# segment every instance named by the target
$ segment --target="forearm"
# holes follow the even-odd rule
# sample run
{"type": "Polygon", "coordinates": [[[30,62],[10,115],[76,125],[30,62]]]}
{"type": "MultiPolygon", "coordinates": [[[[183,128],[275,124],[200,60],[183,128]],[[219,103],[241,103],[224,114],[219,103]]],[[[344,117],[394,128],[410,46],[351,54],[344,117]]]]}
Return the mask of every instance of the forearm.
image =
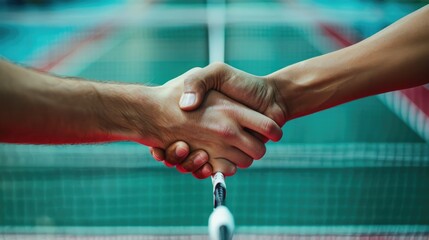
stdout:
{"type": "Polygon", "coordinates": [[[395,23],[371,37],[357,44],[341,50],[304,61],[280,70],[268,76],[276,85],[288,112],[288,119],[292,119],[338,105],[356,99],[380,93],[417,86],[429,82],[429,7],[427,6],[395,23]]]}
{"type": "MultiPolygon", "coordinates": [[[[76,79],[65,79],[41,73],[5,62],[0,60],[0,141],[14,143],[57,144],[101,142],[121,140],[133,140],[138,131],[133,125],[132,121],[136,114],[132,106],[135,101],[136,86],[93,82],[76,79]]],[[[139,129],[145,129],[142,125],[139,129]]],[[[145,125],[144,121],[140,124],[145,125]]]]}

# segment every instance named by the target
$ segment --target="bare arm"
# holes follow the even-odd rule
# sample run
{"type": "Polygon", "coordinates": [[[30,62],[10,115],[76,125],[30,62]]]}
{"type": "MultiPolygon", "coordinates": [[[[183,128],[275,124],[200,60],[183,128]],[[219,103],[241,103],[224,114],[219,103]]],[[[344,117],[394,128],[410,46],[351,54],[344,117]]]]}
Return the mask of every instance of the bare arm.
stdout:
{"type": "Polygon", "coordinates": [[[287,119],[292,119],[328,108],[353,100],[372,95],[395,90],[418,86],[429,82],[429,5],[394,23],[370,38],[344,49],[304,61],[278,71],[266,77],[273,81],[282,97],[283,106],[288,110],[287,119]]]}
{"type": "MultiPolygon", "coordinates": [[[[121,91],[127,91],[126,85],[103,84],[75,79],[65,79],[42,73],[15,65],[5,61],[0,61],[0,117],[0,141],[12,143],[57,144],[68,143],[78,143],[101,142],[125,139],[125,133],[120,132],[121,126],[109,126],[109,120],[104,117],[110,113],[102,106],[119,95],[121,91]]],[[[115,109],[120,106],[110,106],[115,109]]]]}

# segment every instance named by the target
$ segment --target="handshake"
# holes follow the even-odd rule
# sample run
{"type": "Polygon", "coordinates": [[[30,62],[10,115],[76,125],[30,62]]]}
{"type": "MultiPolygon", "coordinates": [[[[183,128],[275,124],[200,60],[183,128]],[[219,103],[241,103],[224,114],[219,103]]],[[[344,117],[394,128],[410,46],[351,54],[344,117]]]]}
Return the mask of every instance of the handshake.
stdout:
{"type": "Polygon", "coordinates": [[[154,130],[156,136],[149,145],[153,146],[151,152],[154,158],[165,163],[169,167],[175,166],[179,172],[192,172],[196,178],[206,178],[219,171],[228,176],[234,175],[237,168],[247,168],[252,164],[253,160],[262,158],[266,151],[265,144],[268,140],[277,141],[282,137],[281,126],[293,116],[291,110],[286,105],[286,98],[278,81],[270,76],[260,77],[249,74],[222,63],[215,63],[203,68],[195,68],[157,88],[159,98],[152,112],[157,126],[154,130]]]}
{"type": "Polygon", "coordinates": [[[168,166],[175,166],[181,172],[192,172],[196,178],[205,178],[218,171],[228,176],[233,175],[238,168],[248,168],[255,159],[262,158],[266,150],[264,145],[268,140],[277,141],[282,137],[281,127],[289,120],[329,108],[350,101],[375,94],[422,85],[429,83],[428,63],[429,59],[429,32],[427,26],[429,15],[429,6],[425,6],[369,38],[349,47],[294,64],[262,77],[252,75],[222,63],[215,63],[203,68],[195,68],[159,87],[86,81],[78,79],[68,79],[42,73],[0,60],[0,142],[17,143],[52,144],[87,143],[117,141],[135,141],[151,147],[151,152],[155,159],[162,161],[168,166]]]}

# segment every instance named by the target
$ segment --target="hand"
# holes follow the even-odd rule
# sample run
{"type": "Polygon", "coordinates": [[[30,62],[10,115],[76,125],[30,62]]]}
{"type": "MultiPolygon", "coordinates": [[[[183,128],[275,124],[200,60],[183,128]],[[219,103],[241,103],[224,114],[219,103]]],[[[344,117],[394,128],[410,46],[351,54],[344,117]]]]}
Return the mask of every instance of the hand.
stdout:
{"type": "MultiPolygon", "coordinates": [[[[249,74],[222,63],[216,63],[203,68],[196,68],[185,78],[184,85],[184,92],[181,97],[180,102],[180,106],[182,110],[191,111],[197,109],[203,101],[206,93],[212,89],[216,90],[273,119],[278,125],[283,126],[287,118],[287,112],[274,81],[267,77],[260,77],[249,74]]],[[[166,151],[159,148],[152,148],[151,152],[155,159],[164,160],[168,165],[169,162],[180,163],[177,168],[181,172],[192,172],[198,178],[205,178],[209,176],[208,171],[208,167],[203,164],[209,160],[206,152],[202,151],[196,151],[189,155],[189,149],[185,142],[177,142],[168,147],[166,151]]],[[[268,141],[264,137],[254,134],[264,142],[268,141]]]]}
{"type": "MultiPolygon", "coordinates": [[[[215,91],[209,92],[204,103],[197,111],[187,112],[181,111],[178,107],[178,103],[180,95],[183,90],[183,82],[189,74],[195,73],[195,69],[186,74],[171,81],[160,87],[156,88],[156,93],[157,99],[154,105],[159,106],[153,109],[153,115],[158,117],[154,123],[156,129],[161,129],[160,133],[155,133],[152,147],[165,148],[170,144],[178,140],[182,140],[191,145],[190,150],[200,149],[204,149],[210,157],[209,162],[213,171],[221,171],[226,175],[233,175],[236,170],[236,166],[244,168],[250,166],[254,159],[260,159],[265,153],[265,147],[262,141],[248,132],[247,129],[254,131],[265,138],[277,141],[281,138],[282,133],[280,128],[274,121],[259,113],[255,112],[215,91]]],[[[167,165],[181,165],[177,168],[182,171],[187,171],[189,162],[183,163],[170,159],[167,165]]],[[[191,154],[196,165],[205,161],[199,160],[205,158],[204,153],[191,154]]],[[[154,154],[156,159],[164,160],[159,155],[154,154]]],[[[205,169],[210,168],[206,166],[205,169]]]]}
{"type": "Polygon", "coordinates": [[[199,179],[203,179],[211,176],[213,171],[212,166],[208,163],[209,157],[207,153],[203,150],[196,150],[189,154],[189,146],[184,141],[179,141],[172,144],[167,148],[165,152],[160,148],[154,148],[150,147],[150,152],[155,159],[164,163],[168,167],[172,167],[176,164],[176,168],[179,172],[184,173],[192,173],[195,178],[199,179]]]}
{"type": "Polygon", "coordinates": [[[203,68],[195,69],[192,73],[187,76],[184,82],[184,90],[179,103],[182,110],[189,111],[197,109],[203,101],[206,93],[211,90],[215,90],[261,113],[274,120],[278,125],[282,126],[286,123],[287,115],[286,107],[283,102],[274,81],[267,77],[261,77],[252,75],[232,67],[223,63],[215,63],[203,68]]]}

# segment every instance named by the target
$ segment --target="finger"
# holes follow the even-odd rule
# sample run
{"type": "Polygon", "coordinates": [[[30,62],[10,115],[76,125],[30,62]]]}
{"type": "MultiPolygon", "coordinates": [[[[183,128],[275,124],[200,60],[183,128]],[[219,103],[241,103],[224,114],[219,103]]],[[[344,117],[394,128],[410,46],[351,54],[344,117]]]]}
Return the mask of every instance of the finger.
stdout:
{"type": "Polygon", "coordinates": [[[251,110],[247,108],[241,108],[240,113],[236,115],[238,122],[244,127],[256,132],[269,139],[275,142],[280,140],[283,134],[281,129],[276,122],[269,118],[255,111],[251,110]]]}
{"type": "Polygon", "coordinates": [[[265,137],[260,134],[249,129],[246,129],[247,132],[258,139],[265,144],[266,143],[267,143],[269,139],[265,137]]]}
{"type": "Polygon", "coordinates": [[[253,159],[258,159],[262,158],[265,154],[266,152],[266,148],[262,141],[248,133],[248,132],[244,129],[240,131],[238,135],[238,139],[233,143],[235,147],[236,147],[249,156],[253,159]]]}
{"type": "MultiPolygon", "coordinates": [[[[224,122],[217,126],[214,126],[213,130],[217,136],[221,137],[226,144],[234,146],[246,154],[252,159],[260,159],[264,155],[266,150],[264,144],[255,137],[249,134],[245,129],[238,126],[236,122],[232,120],[228,122],[229,121],[224,122]]],[[[236,161],[236,156],[233,157],[224,155],[225,149],[221,149],[222,153],[220,156],[230,160],[236,161]]],[[[241,113],[236,113],[239,115],[241,113]]]]}
{"type": "Polygon", "coordinates": [[[204,179],[211,176],[213,174],[213,170],[211,165],[208,163],[206,163],[200,168],[194,172],[192,173],[194,177],[200,179],[204,179]]]}
{"type": "Polygon", "coordinates": [[[266,115],[269,118],[275,121],[280,127],[284,126],[284,125],[286,122],[287,117],[286,116],[285,110],[281,109],[279,105],[275,104],[274,104],[270,107],[270,111],[267,111],[262,114],[266,115]]]}
{"type": "MultiPolygon", "coordinates": [[[[229,147],[223,147],[221,151],[216,151],[220,154],[219,155],[214,157],[215,158],[210,158],[209,162],[211,163],[214,168],[215,166],[217,161],[215,160],[220,158],[228,161],[240,168],[246,168],[250,166],[253,162],[253,158],[249,156],[239,149],[235,147],[231,146],[227,146],[229,147]]],[[[222,163],[224,162],[223,160],[219,162],[222,163]]]]}
{"type": "Polygon", "coordinates": [[[218,158],[216,159],[212,159],[211,158],[210,163],[212,166],[212,173],[221,172],[226,176],[231,176],[235,174],[237,170],[237,166],[231,162],[226,159],[222,158],[218,158]]]}
{"type": "Polygon", "coordinates": [[[172,144],[167,148],[166,152],[165,161],[172,165],[176,165],[180,163],[185,160],[189,153],[190,152],[189,147],[186,143],[182,141],[179,141],[172,144]]]}
{"type": "Polygon", "coordinates": [[[179,105],[182,110],[188,111],[195,110],[203,102],[206,92],[212,89],[220,90],[221,87],[224,81],[226,81],[225,77],[228,70],[229,69],[227,65],[223,63],[215,63],[210,65],[203,69],[198,69],[187,75],[184,81],[184,88],[182,96],[181,96],[179,105]]]}
{"type": "Polygon", "coordinates": [[[161,161],[165,164],[164,165],[170,168],[174,167],[174,165],[168,162],[164,161],[161,161]]]}
{"type": "Polygon", "coordinates": [[[197,150],[193,152],[184,160],[184,161],[176,166],[177,170],[180,172],[185,173],[190,172],[194,172],[200,168],[209,161],[209,157],[207,153],[205,151],[201,150],[197,150]]]}
{"type": "Polygon", "coordinates": [[[153,147],[149,147],[150,152],[154,159],[158,161],[164,161],[165,157],[165,154],[163,149],[153,147]]]}

